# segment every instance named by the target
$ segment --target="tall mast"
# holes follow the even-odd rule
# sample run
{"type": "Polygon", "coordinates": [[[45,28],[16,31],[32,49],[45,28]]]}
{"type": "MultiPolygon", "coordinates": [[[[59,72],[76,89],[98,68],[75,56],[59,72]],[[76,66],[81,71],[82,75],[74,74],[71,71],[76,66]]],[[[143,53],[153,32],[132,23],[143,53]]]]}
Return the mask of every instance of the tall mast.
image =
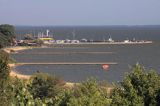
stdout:
{"type": "Polygon", "coordinates": [[[73,37],[73,40],[75,40],[75,34],[76,36],[75,31],[75,29],[72,33],[73,37]]]}
{"type": "Polygon", "coordinates": [[[49,30],[47,28],[46,33],[47,38],[49,35],[49,30]]]}

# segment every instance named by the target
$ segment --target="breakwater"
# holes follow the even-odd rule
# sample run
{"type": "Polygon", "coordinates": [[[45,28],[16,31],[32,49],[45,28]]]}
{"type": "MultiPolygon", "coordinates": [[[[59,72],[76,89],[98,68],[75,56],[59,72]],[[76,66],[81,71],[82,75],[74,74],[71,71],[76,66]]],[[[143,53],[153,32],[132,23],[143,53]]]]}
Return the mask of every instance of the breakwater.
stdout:
{"type": "Polygon", "coordinates": [[[40,63],[38,62],[34,63],[31,62],[27,63],[16,63],[16,65],[101,65],[105,64],[112,65],[116,65],[119,63],[113,62],[60,62],[46,63],[40,63]]]}

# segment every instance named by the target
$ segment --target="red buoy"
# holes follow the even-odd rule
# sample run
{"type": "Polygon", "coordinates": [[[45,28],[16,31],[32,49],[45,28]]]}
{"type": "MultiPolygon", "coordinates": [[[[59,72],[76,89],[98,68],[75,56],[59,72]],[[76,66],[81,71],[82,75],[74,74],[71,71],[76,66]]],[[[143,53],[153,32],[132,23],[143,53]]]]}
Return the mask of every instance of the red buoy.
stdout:
{"type": "Polygon", "coordinates": [[[105,70],[108,70],[109,69],[109,65],[108,64],[104,64],[103,66],[102,64],[102,68],[105,70]]]}

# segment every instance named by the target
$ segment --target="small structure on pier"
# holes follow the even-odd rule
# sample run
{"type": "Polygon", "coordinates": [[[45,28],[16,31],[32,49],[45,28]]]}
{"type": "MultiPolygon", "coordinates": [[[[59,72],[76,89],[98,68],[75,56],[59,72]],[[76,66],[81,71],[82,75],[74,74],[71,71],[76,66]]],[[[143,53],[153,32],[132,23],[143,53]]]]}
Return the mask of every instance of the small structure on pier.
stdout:
{"type": "Polygon", "coordinates": [[[53,43],[54,42],[54,38],[50,36],[52,35],[49,35],[49,30],[47,28],[46,33],[45,35],[43,32],[38,33],[38,39],[43,41],[44,43],[48,44],[49,43],[53,43]]]}

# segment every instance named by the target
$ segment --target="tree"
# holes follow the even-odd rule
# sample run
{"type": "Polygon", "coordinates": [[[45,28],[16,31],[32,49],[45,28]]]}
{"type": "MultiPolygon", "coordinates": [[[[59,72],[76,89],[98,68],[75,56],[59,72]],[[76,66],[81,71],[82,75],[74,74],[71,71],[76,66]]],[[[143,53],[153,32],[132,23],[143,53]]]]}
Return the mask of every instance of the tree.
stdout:
{"type": "Polygon", "coordinates": [[[10,44],[9,43],[9,42],[7,37],[0,32],[0,48],[2,48],[10,44]]]}
{"type": "Polygon", "coordinates": [[[138,64],[136,64],[133,68],[131,73],[126,76],[124,80],[120,83],[120,86],[117,86],[114,91],[112,97],[112,106],[126,105],[131,106],[149,106],[154,105],[154,106],[158,105],[160,101],[158,99],[160,88],[160,76],[156,73],[154,71],[146,72],[147,71],[143,67],[138,64]]]}
{"type": "Polygon", "coordinates": [[[2,25],[0,25],[0,48],[7,46],[9,46],[13,44],[14,42],[15,34],[15,30],[14,26],[6,24],[2,25]]]}
{"type": "Polygon", "coordinates": [[[14,78],[12,78],[12,81],[11,86],[13,94],[13,98],[11,104],[14,106],[35,106],[35,100],[33,98],[32,94],[29,92],[26,81],[22,79],[14,78]]]}
{"type": "Polygon", "coordinates": [[[9,76],[10,70],[7,62],[1,59],[0,60],[0,82],[4,82],[8,80],[9,78],[9,76]]]}
{"type": "Polygon", "coordinates": [[[40,46],[45,43],[41,40],[39,39],[37,39],[32,42],[35,43],[40,46]]]}
{"type": "Polygon", "coordinates": [[[0,50],[0,83],[2,84],[1,87],[7,80],[8,82],[9,77],[10,69],[8,65],[9,59],[9,54],[2,50],[0,50]]]}
{"type": "Polygon", "coordinates": [[[9,36],[7,37],[11,38],[15,37],[15,30],[14,26],[6,24],[2,24],[4,25],[0,25],[0,32],[6,36],[9,36]]]}
{"type": "Polygon", "coordinates": [[[1,100],[0,105],[4,106],[2,105],[8,105],[10,104],[11,96],[12,93],[11,93],[9,88],[10,84],[9,78],[10,80],[9,76],[10,70],[8,65],[8,61],[9,59],[8,54],[5,54],[5,52],[1,50],[0,51],[0,102],[1,100]]]}
{"type": "Polygon", "coordinates": [[[31,79],[31,84],[30,88],[31,92],[32,93],[34,98],[38,98],[42,99],[47,98],[51,98],[53,97],[54,98],[60,91],[61,93],[62,87],[65,83],[64,82],[64,81],[59,78],[52,75],[47,74],[43,73],[36,73],[31,79]]]}
{"type": "Polygon", "coordinates": [[[24,40],[33,40],[34,39],[32,35],[33,34],[27,34],[24,36],[24,40]]]}
{"type": "Polygon", "coordinates": [[[2,48],[8,45],[9,43],[6,36],[1,33],[0,34],[0,48],[2,48]]]}
{"type": "Polygon", "coordinates": [[[87,80],[88,81],[81,83],[83,84],[76,85],[74,89],[73,90],[73,94],[69,100],[67,104],[69,106],[76,106],[74,105],[79,106],[108,106],[110,104],[110,100],[108,98],[98,85],[96,81],[97,80],[91,79],[87,80]]]}

